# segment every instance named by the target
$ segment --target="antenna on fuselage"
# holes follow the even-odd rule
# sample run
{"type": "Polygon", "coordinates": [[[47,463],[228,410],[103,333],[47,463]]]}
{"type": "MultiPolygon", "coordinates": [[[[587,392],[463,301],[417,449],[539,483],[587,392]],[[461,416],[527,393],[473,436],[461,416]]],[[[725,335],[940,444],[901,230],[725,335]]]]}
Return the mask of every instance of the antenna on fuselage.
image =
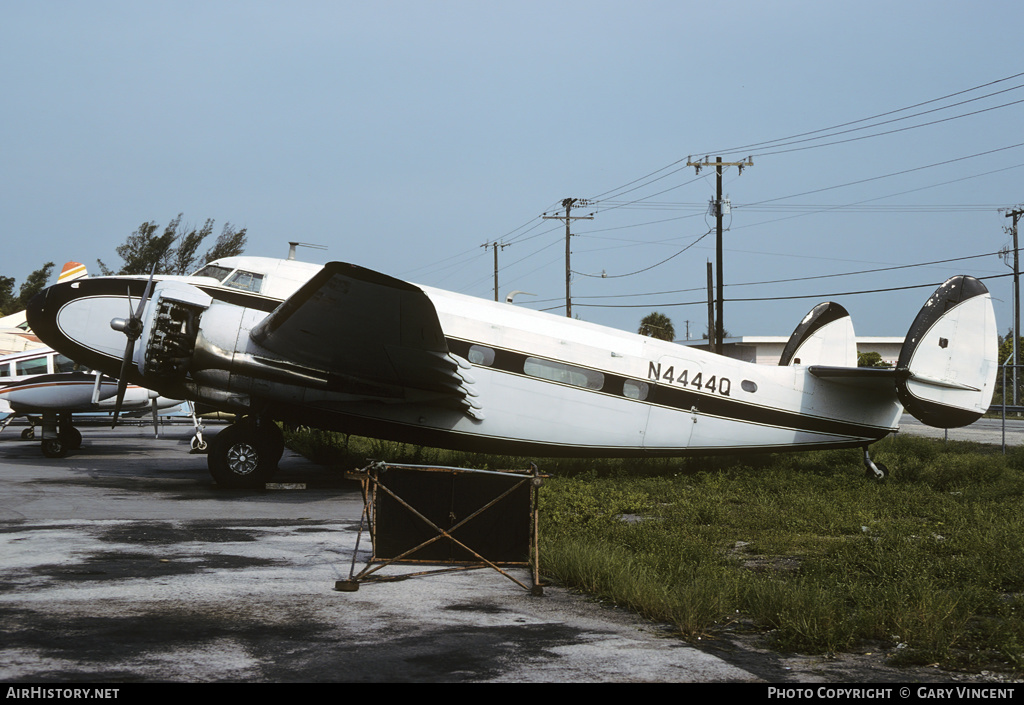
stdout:
{"type": "Polygon", "coordinates": [[[506,297],[506,303],[513,304],[513,300],[516,295],[521,294],[531,296],[535,296],[535,294],[519,290],[515,290],[508,293],[506,297]]]}
{"type": "Polygon", "coordinates": [[[327,250],[327,246],[320,245],[316,244],[296,242],[289,242],[289,251],[287,259],[290,260],[295,260],[296,256],[296,247],[301,246],[314,249],[327,250]]]}

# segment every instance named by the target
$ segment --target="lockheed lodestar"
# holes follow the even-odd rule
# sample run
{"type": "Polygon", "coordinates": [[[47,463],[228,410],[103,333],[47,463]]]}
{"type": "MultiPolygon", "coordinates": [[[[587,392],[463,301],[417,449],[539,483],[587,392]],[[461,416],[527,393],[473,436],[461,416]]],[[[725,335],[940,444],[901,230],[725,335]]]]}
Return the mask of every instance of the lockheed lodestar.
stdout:
{"type": "Polygon", "coordinates": [[[432,446],[530,456],[635,457],[862,447],[870,476],[885,475],[869,458],[866,447],[896,430],[904,408],[925,423],[941,427],[965,426],[981,416],[991,403],[997,367],[997,329],[990,295],[981,281],[967,275],[950,278],[931,295],[912,324],[895,369],[858,368],[854,333],[848,312],[836,303],[819,304],[795,329],[779,366],[758,365],[591,323],[412,284],[356,265],[334,261],[324,266],[258,257],[236,257],[215,261],[188,278],[101,277],[56,284],[38,295],[28,307],[28,321],[42,341],[88,367],[175,399],[186,399],[237,414],[240,419],[211,440],[207,464],[216,482],[230,487],[263,484],[275,469],[284,446],[277,421],[432,446]]]}

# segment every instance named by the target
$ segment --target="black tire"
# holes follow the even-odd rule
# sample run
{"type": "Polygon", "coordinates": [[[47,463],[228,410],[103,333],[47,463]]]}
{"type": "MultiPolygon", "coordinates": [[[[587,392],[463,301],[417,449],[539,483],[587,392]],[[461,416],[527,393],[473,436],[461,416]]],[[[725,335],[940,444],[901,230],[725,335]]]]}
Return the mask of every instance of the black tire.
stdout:
{"type": "Polygon", "coordinates": [[[62,458],[66,456],[68,452],[68,447],[58,439],[48,438],[41,441],[41,449],[44,456],[48,458],[62,458]]]}
{"type": "Polygon", "coordinates": [[[272,458],[272,452],[260,439],[253,426],[246,423],[240,423],[224,428],[208,443],[208,467],[212,477],[219,486],[229,488],[255,488],[262,487],[276,471],[276,459],[272,458]]]}
{"type": "Polygon", "coordinates": [[[870,467],[866,467],[865,475],[866,479],[880,483],[885,482],[889,474],[888,467],[881,463],[875,462],[874,464],[878,471],[882,473],[879,477],[870,467]]]}
{"type": "Polygon", "coordinates": [[[21,435],[22,440],[31,440],[35,438],[34,427],[30,427],[22,430],[21,435]]]}
{"type": "Polygon", "coordinates": [[[269,462],[276,468],[278,463],[283,455],[285,445],[283,431],[277,424],[272,421],[266,420],[261,420],[258,425],[258,434],[266,449],[269,462]]]}
{"type": "Polygon", "coordinates": [[[58,433],[58,437],[61,443],[66,446],[69,450],[77,450],[81,448],[82,444],[82,434],[76,427],[68,427],[67,430],[62,430],[58,433]]]}

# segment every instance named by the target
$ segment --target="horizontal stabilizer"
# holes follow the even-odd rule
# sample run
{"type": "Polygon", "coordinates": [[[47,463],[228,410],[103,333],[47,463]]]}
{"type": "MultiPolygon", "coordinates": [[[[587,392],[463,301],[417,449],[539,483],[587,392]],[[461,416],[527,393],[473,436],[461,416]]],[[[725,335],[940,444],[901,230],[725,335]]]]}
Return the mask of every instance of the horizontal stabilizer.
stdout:
{"type": "Polygon", "coordinates": [[[991,404],[997,369],[997,331],[991,297],[984,284],[971,276],[961,275],[949,279],[934,292],[917,316],[909,331],[900,354],[896,370],[896,387],[899,400],[911,414],[926,424],[942,428],[960,427],[972,423],[982,416],[991,404]]]}
{"type": "Polygon", "coordinates": [[[846,367],[814,365],[808,368],[809,372],[816,377],[831,382],[864,389],[880,389],[893,391],[895,387],[896,370],[891,368],[853,367],[846,367]]]}

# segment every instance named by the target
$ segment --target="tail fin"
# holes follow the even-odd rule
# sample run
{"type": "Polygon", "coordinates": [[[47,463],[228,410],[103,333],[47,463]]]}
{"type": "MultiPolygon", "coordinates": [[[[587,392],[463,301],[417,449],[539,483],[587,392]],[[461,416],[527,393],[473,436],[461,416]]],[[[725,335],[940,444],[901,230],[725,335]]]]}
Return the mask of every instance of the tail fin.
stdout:
{"type": "Polygon", "coordinates": [[[58,278],[58,282],[68,281],[86,276],[87,276],[87,270],[84,264],[68,261],[70,262],[65,263],[58,278]]]}
{"type": "Polygon", "coordinates": [[[896,369],[896,389],[899,400],[912,415],[928,425],[943,428],[959,427],[972,423],[982,416],[991,404],[998,364],[997,356],[998,338],[991,296],[984,284],[971,276],[961,275],[949,279],[934,292],[914,320],[901,350],[896,369]]]}
{"type": "Polygon", "coordinates": [[[793,332],[782,354],[779,365],[784,366],[794,364],[857,367],[856,340],[850,314],[840,305],[831,301],[816,305],[805,317],[793,332]]]}

